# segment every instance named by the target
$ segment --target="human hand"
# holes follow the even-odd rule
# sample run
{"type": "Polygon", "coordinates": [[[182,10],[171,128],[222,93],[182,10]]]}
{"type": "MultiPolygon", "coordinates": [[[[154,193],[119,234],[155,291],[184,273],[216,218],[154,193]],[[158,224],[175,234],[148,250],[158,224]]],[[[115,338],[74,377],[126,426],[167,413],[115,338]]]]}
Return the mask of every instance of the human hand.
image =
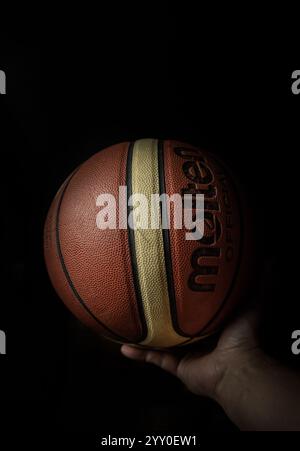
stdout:
{"type": "MultiPolygon", "coordinates": [[[[187,350],[183,356],[176,352],[147,350],[141,349],[128,345],[123,345],[121,351],[126,357],[137,360],[151,363],[156,365],[176,376],[186,385],[189,390],[196,394],[210,397],[219,401],[220,396],[220,392],[225,376],[234,369],[236,371],[250,363],[255,363],[260,361],[262,352],[259,349],[256,336],[257,314],[251,311],[237,318],[226,327],[219,339],[217,345],[213,351],[205,354],[201,348],[200,342],[196,351],[191,351],[187,350]]],[[[184,348],[181,348],[180,353],[184,352],[184,348]]]]}
{"type": "Polygon", "coordinates": [[[185,354],[181,355],[176,351],[171,352],[147,350],[143,350],[124,344],[121,349],[123,354],[129,358],[152,363],[171,373],[179,378],[194,394],[212,397],[221,405],[231,420],[243,430],[300,430],[300,376],[299,372],[291,370],[265,355],[258,345],[256,335],[257,313],[249,312],[233,320],[225,329],[221,335],[214,349],[208,353],[204,353],[199,342],[197,351],[179,350],[185,354]]]}

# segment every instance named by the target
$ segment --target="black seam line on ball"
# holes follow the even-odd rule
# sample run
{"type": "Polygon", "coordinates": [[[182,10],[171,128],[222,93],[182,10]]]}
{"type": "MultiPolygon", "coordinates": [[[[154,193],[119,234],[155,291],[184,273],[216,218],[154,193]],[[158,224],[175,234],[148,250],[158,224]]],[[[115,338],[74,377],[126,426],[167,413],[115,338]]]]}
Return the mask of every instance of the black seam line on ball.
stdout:
{"type": "Polygon", "coordinates": [[[129,340],[119,335],[114,332],[99,320],[93,313],[81,297],[75,287],[72,281],[66,266],[63,256],[60,242],[59,225],[59,219],[62,202],[65,194],[70,182],[74,176],[77,172],[76,170],[70,177],[65,186],[61,194],[58,205],[57,209],[56,218],[56,245],[59,259],[64,273],[67,281],[70,287],[76,298],[82,306],[98,324],[111,334],[113,338],[118,339],[124,342],[129,342],[129,340]]]}
{"type": "MultiPolygon", "coordinates": [[[[166,271],[168,292],[170,309],[172,322],[173,327],[176,332],[183,337],[189,336],[181,330],[179,326],[178,321],[176,305],[176,300],[174,284],[173,270],[172,266],[171,247],[170,243],[169,228],[162,229],[164,253],[165,267],[166,271]]],[[[159,183],[159,195],[166,194],[165,178],[164,159],[164,143],[161,139],[158,142],[158,161],[159,183]]],[[[167,216],[167,208],[165,198],[160,202],[161,214],[162,218],[167,216]]]]}
{"type": "Polygon", "coordinates": [[[137,341],[140,342],[144,340],[147,336],[148,330],[144,311],[141,291],[138,274],[138,269],[136,256],[135,241],[134,229],[130,228],[128,219],[130,213],[132,214],[133,208],[128,202],[130,197],[132,194],[132,160],[133,154],[134,142],[130,142],[128,149],[126,173],[127,197],[127,217],[128,239],[132,272],[134,289],[137,302],[138,310],[142,328],[141,335],[137,341]]]}
{"type": "Polygon", "coordinates": [[[219,166],[223,169],[224,173],[228,179],[231,183],[237,202],[239,214],[240,224],[240,242],[237,261],[235,271],[233,276],[232,281],[224,299],[219,307],[211,319],[203,326],[201,330],[191,336],[191,338],[182,344],[184,344],[201,335],[211,324],[219,315],[223,309],[226,303],[229,298],[238,277],[239,272],[241,264],[242,251],[244,244],[244,230],[243,213],[240,196],[235,182],[232,176],[224,165],[215,155],[211,155],[211,158],[215,160],[219,166]]]}

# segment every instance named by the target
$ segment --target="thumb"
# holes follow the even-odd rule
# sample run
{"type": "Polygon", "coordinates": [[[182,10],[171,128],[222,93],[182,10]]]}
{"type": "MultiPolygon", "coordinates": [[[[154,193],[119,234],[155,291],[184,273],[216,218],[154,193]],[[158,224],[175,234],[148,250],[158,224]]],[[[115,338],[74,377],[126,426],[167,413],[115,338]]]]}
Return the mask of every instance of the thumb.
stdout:
{"type": "Polygon", "coordinates": [[[130,345],[122,345],[121,350],[122,354],[128,358],[135,360],[144,362],[151,363],[176,376],[178,375],[177,371],[180,359],[173,354],[167,352],[161,351],[140,349],[130,345]]]}
{"type": "Polygon", "coordinates": [[[121,350],[123,355],[131,359],[144,362],[151,363],[157,366],[179,378],[187,387],[191,391],[196,394],[206,396],[213,396],[216,378],[214,365],[212,364],[212,360],[209,355],[205,355],[201,352],[190,352],[181,357],[169,352],[140,349],[129,345],[122,345],[121,350]]]}

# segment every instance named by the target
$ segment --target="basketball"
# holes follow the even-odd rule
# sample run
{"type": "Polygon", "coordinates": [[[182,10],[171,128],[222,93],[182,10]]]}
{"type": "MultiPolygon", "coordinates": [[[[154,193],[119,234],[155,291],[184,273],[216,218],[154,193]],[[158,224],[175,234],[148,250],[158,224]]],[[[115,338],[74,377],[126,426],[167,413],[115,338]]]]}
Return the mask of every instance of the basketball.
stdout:
{"type": "Polygon", "coordinates": [[[232,175],[220,160],[210,153],[181,142],[169,140],[142,139],[134,142],[126,142],[114,145],[98,152],[74,170],[57,192],[47,215],[44,232],[44,250],[47,269],[53,285],[60,298],[79,320],[105,337],[119,342],[154,348],[166,348],[185,345],[212,334],[228,319],[241,300],[244,284],[244,276],[249,268],[249,257],[245,249],[245,233],[244,207],[232,175]],[[196,195],[202,199],[202,236],[195,239],[191,235],[198,227],[180,227],[178,217],[184,217],[190,213],[193,219],[197,211],[196,195]],[[153,195],[160,196],[159,201],[151,205],[152,227],[146,227],[147,220],[142,215],[141,204],[152,199],[153,195]],[[191,201],[179,216],[175,210],[181,208],[185,197],[191,201]],[[132,200],[137,193],[143,195],[138,203],[132,200]],[[181,201],[172,203],[172,196],[181,201]]]}

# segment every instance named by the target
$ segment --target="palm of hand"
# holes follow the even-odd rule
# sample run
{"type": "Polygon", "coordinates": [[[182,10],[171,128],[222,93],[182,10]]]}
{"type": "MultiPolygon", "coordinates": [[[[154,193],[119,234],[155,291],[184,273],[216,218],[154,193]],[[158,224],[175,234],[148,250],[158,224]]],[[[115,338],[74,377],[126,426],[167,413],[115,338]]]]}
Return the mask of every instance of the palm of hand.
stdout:
{"type": "Polygon", "coordinates": [[[233,366],[242,366],[257,348],[257,343],[255,335],[255,330],[256,316],[252,312],[238,318],[230,324],[225,329],[219,339],[216,347],[212,352],[204,354],[200,350],[189,352],[182,357],[179,357],[174,353],[158,351],[149,351],[137,349],[126,345],[122,346],[122,351],[127,357],[148,362],[155,364],[179,377],[192,392],[201,395],[215,397],[218,384],[221,382],[227,370],[233,366]]]}

